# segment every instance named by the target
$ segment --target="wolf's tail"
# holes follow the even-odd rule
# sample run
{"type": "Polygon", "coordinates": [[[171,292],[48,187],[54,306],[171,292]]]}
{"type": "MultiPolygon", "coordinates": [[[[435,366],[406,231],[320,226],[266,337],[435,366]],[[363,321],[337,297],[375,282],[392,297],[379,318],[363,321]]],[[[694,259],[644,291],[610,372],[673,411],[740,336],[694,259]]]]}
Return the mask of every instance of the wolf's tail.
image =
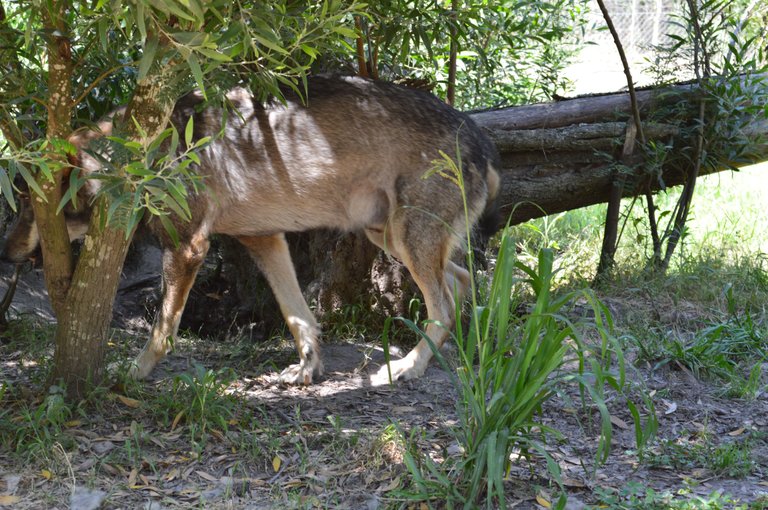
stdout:
{"type": "Polygon", "coordinates": [[[502,219],[499,205],[500,177],[493,164],[489,162],[486,177],[486,183],[488,191],[486,206],[477,223],[476,231],[478,236],[483,240],[487,242],[501,227],[502,219]]]}

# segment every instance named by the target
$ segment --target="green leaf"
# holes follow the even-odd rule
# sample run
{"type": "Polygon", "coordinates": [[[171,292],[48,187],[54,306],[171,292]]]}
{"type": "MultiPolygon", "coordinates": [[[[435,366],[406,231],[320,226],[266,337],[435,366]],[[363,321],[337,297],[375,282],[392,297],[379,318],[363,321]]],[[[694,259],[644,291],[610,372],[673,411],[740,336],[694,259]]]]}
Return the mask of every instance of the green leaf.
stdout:
{"type": "Polygon", "coordinates": [[[186,0],[185,4],[187,4],[190,10],[198,22],[198,23],[202,23],[204,21],[205,17],[203,9],[203,4],[198,0],[186,0]]]}
{"type": "Polygon", "coordinates": [[[144,10],[145,6],[142,0],[138,0],[136,4],[136,13],[135,18],[137,27],[139,31],[141,37],[141,41],[146,41],[147,37],[147,31],[145,23],[145,14],[144,10]]]}
{"type": "MultiPolygon", "coordinates": [[[[195,142],[192,146],[192,148],[196,149],[204,146],[211,142],[212,138],[211,136],[207,136],[201,138],[195,142]]],[[[199,158],[195,161],[199,164],[199,158]]],[[[191,158],[192,154],[192,153],[188,154],[191,158]]]]}
{"type": "Polygon", "coordinates": [[[2,190],[2,192],[13,211],[17,213],[17,209],[13,193],[13,187],[6,170],[0,165],[0,187],[2,190]]]}
{"type": "Polygon", "coordinates": [[[181,7],[177,0],[153,0],[153,5],[164,12],[172,14],[181,19],[189,21],[196,21],[193,15],[181,9],[181,7]]]}
{"type": "Polygon", "coordinates": [[[97,31],[102,49],[107,52],[108,46],[108,31],[109,29],[108,20],[106,17],[102,17],[97,23],[97,31]]]}
{"type": "Polygon", "coordinates": [[[126,225],[126,240],[131,232],[136,228],[138,224],[141,220],[143,216],[143,210],[133,210],[129,216],[128,221],[126,225]]]}
{"type": "Polygon", "coordinates": [[[111,223],[113,217],[114,217],[115,212],[129,199],[129,195],[122,194],[115,197],[114,196],[110,202],[106,217],[102,216],[101,228],[104,228],[106,224],[111,223]]]}
{"type": "Polygon", "coordinates": [[[14,169],[20,174],[21,174],[28,186],[43,200],[47,202],[47,197],[27,168],[21,162],[9,161],[9,166],[14,169]]]}
{"type": "Polygon", "coordinates": [[[130,141],[120,137],[114,136],[107,136],[106,139],[110,141],[123,148],[129,149],[133,153],[138,153],[138,150],[142,149],[142,145],[138,142],[134,141],[130,141]]]}
{"type": "Polygon", "coordinates": [[[195,49],[200,53],[213,60],[217,62],[229,62],[232,60],[230,56],[224,54],[217,50],[209,48],[202,47],[195,49]]]}
{"type": "Polygon", "coordinates": [[[185,141],[186,147],[190,147],[192,145],[192,141],[194,130],[194,117],[190,116],[186,125],[185,130],[185,141]]]}
{"type": "Polygon", "coordinates": [[[140,177],[153,177],[155,174],[141,162],[134,162],[127,165],[123,168],[126,174],[139,176],[140,177]]]}
{"type": "Polygon", "coordinates": [[[66,192],[63,195],[56,210],[56,214],[59,214],[66,205],[70,200],[74,201],[73,197],[77,196],[75,192],[74,194],[72,188],[68,188],[66,192]]]}
{"type": "Polygon", "coordinates": [[[306,44],[302,44],[301,47],[302,51],[309,56],[314,59],[316,59],[319,54],[319,52],[314,48],[306,44]]]}
{"type": "Polygon", "coordinates": [[[211,35],[201,32],[186,32],[180,31],[178,32],[174,32],[170,35],[179,43],[192,48],[200,47],[206,43],[211,35]]]}
{"type": "Polygon", "coordinates": [[[161,132],[150,144],[147,150],[148,153],[153,153],[159,150],[164,142],[168,137],[173,135],[174,127],[168,127],[161,132]]]}
{"type": "Polygon", "coordinates": [[[187,205],[186,201],[182,196],[183,203],[178,203],[171,194],[166,194],[161,198],[161,203],[166,207],[174,212],[178,216],[188,222],[191,218],[191,215],[189,213],[189,209],[187,205]]]}
{"type": "Polygon", "coordinates": [[[80,170],[74,167],[70,173],[68,186],[58,206],[56,213],[60,213],[69,200],[72,202],[73,207],[77,208],[77,194],[82,186],[85,182],[85,180],[80,178],[80,170]]]}
{"type": "Polygon", "coordinates": [[[186,199],[187,195],[187,190],[183,184],[180,180],[170,181],[168,187],[168,191],[174,198],[183,209],[185,214],[188,218],[191,214],[188,203],[186,199]]]}
{"type": "Polygon", "coordinates": [[[333,27],[333,31],[338,34],[345,38],[354,39],[357,35],[355,30],[349,27],[347,27],[342,25],[338,25],[333,27]]]}
{"type": "Polygon", "coordinates": [[[203,73],[198,60],[195,54],[190,54],[188,58],[187,57],[187,62],[195,80],[202,94],[204,99],[207,100],[207,96],[205,91],[205,87],[203,77],[203,73]]]}
{"type": "Polygon", "coordinates": [[[176,155],[179,143],[179,134],[177,129],[173,126],[167,130],[171,133],[171,143],[168,149],[168,155],[176,155]]]}
{"type": "Polygon", "coordinates": [[[175,247],[179,247],[179,238],[178,233],[173,224],[166,215],[160,215],[159,218],[163,227],[169,235],[175,247]]]}
{"type": "Polygon", "coordinates": [[[155,60],[155,57],[159,44],[158,38],[153,36],[146,41],[143,54],[139,64],[138,73],[138,80],[144,79],[155,60]]]}
{"type": "MultiPolygon", "coordinates": [[[[138,134],[142,139],[147,139],[147,133],[145,129],[140,125],[135,116],[132,116],[131,119],[138,134]]],[[[124,147],[130,147],[136,144],[138,149],[143,148],[139,142],[129,142],[124,143],[124,147]]]]}
{"type": "Polygon", "coordinates": [[[265,37],[257,33],[251,33],[252,37],[260,44],[266,47],[279,54],[284,55],[289,55],[289,51],[277,43],[268,39],[265,37]]]}

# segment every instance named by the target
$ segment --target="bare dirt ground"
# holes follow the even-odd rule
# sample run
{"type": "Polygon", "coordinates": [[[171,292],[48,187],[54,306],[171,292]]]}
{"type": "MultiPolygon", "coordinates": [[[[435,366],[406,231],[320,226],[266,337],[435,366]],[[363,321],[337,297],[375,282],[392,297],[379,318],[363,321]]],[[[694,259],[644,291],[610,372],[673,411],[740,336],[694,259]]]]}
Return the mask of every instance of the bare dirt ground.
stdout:
{"type": "MultiPolygon", "coordinates": [[[[113,386],[94,398],[98,403],[73,412],[55,437],[38,437],[42,448],[16,452],[0,449],[0,508],[148,508],[234,508],[257,509],[300,508],[442,508],[439,499],[426,504],[407,504],[401,491],[411,488],[411,478],[403,461],[403,431],[409,443],[439,461],[460,452],[450,429],[458,426],[457,393],[447,372],[433,362],[422,379],[388,386],[371,386],[368,377],[385,361],[380,347],[364,339],[343,342],[327,338],[324,353],[326,376],[308,388],[286,388],[277,384],[276,373],[295,360],[289,341],[183,341],[145,384],[131,384],[117,378],[113,386]],[[174,384],[197,363],[214,371],[231,366],[235,372],[227,391],[234,403],[225,428],[211,423],[203,442],[194,432],[194,424],[174,410],[174,384]]],[[[628,379],[653,396],[659,423],[658,438],[642,460],[637,455],[632,418],[622,396],[608,395],[614,434],[610,456],[604,464],[596,467],[597,413],[580,405],[578,392],[569,390],[546,401],[541,422],[563,433],[562,439],[549,439],[545,447],[559,465],[571,508],[665,508],[632,503],[628,495],[635,486],[642,497],[648,488],[690,499],[719,491],[752,508],[768,508],[768,394],[749,401],[724,397],[717,386],[697,380],[689,371],[673,365],[654,370],[648,363],[640,363],[628,372],[628,379]],[[712,463],[702,466],[695,445],[739,444],[750,442],[750,467],[742,473],[719,472],[712,463]]],[[[11,387],[12,421],[25,422],[24,409],[35,410],[43,400],[40,374],[51,351],[50,343],[26,349],[12,338],[0,344],[0,381],[11,387]]],[[[508,477],[508,509],[546,508],[557,488],[547,477],[543,458],[515,461],[508,477]]],[[[15,313],[51,320],[42,290],[42,275],[37,271],[26,274],[15,299],[15,313]]],[[[117,333],[112,340],[121,359],[135,355],[143,344],[143,337],[117,333]]],[[[140,319],[129,321],[131,307],[140,304],[136,294],[127,293],[134,302],[117,306],[118,323],[140,334],[148,325],[140,319]]],[[[139,294],[158,282],[145,275],[128,284],[139,294]]],[[[2,444],[13,444],[14,439],[3,438],[2,444]]]]}

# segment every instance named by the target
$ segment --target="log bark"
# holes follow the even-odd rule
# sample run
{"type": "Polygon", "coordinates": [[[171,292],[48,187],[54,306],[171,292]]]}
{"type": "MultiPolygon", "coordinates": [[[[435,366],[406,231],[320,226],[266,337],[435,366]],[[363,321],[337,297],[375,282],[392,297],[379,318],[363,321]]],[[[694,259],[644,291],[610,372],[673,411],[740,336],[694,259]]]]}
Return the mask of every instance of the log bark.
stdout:
{"type": "MultiPolygon", "coordinates": [[[[496,144],[502,159],[502,184],[500,196],[503,213],[513,225],[538,217],[609,201],[611,190],[612,166],[620,154],[627,122],[631,116],[628,93],[591,96],[551,103],[514,107],[472,114],[473,121],[485,129],[496,144]]],[[[658,121],[648,122],[651,113],[659,111],[662,107],[687,101],[694,85],[682,85],[672,88],[643,90],[637,93],[646,136],[649,141],[661,142],[682,148],[693,142],[684,139],[682,131],[675,125],[658,121]]],[[[768,120],[755,120],[742,135],[764,141],[755,145],[751,158],[740,161],[725,161],[720,166],[703,169],[702,175],[767,160],[768,156],[768,120]]],[[[627,196],[645,193],[643,185],[648,184],[653,191],[683,183],[690,169],[679,164],[666,166],[658,178],[650,180],[640,174],[634,176],[636,183],[625,190],[627,196]]],[[[697,106],[690,102],[690,118],[695,119],[697,106]]]]}

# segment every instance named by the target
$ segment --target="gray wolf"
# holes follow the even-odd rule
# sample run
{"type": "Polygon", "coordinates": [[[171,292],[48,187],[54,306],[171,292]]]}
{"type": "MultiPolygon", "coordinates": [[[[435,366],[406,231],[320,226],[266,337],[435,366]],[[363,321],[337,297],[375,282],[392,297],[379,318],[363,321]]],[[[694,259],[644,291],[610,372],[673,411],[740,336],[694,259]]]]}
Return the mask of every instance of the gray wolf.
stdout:
{"type": "MultiPolygon", "coordinates": [[[[493,206],[499,183],[496,148],[470,119],[428,93],[391,84],[352,77],[310,77],[306,99],[286,90],[285,100],[258,101],[245,89],[233,89],[228,95],[230,111],[202,105],[201,95],[193,93],[177,102],[171,120],[181,134],[192,116],[195,139],[211,135],[212,141],[199,151],[196,172],[203,178],[204,188],[190,196],[191,221],[173,220],[180,240],[176,246],[158,220],[148,220],[163,249],[163,300],[148,341],[132,366],[132,376],[144,379],[170,350],[190,290],[208,249],[211,234],[231,235],[245,246],[267,278],[294,339],[300,361],[281,372],[282,383],[308,384],[323,371],[318,325],[301,292],[283,233],[325,227],[349,231],[362,229],[373,243],[404,263],[423,294],[429,317],[426,334],[439,349],[453,323],[454,293],[463,294],[470,282],[469,272],[450,260],[455,250],[462,245],[462,234],[493,206]],[[442,153],[460,163],[467,209],[457,184],[440,174],[424,177],[442,153]]],[[[39,244],[31,214],[25,213],[9,235],[2,256],[10,261],[26,260],[39,244]]],[[[102,171],[102,165],[88,148],[94,139],[112,134],[113,122],[107,118],[94,130],[74,134],[70,141],[79,148],[75,163],[86,174],[102,171]]],[[[405,357],[390,364],[393,380],[421,377],[433,352],[424,338],[405,357]]],[[[89,201],[80,199],[81,210],[65,209],[71,239],[84,235],[88,211],[81,208],[89,201]]],[[[93,196],[99,187],[95,178],[80,193],[93,196]]]]}

